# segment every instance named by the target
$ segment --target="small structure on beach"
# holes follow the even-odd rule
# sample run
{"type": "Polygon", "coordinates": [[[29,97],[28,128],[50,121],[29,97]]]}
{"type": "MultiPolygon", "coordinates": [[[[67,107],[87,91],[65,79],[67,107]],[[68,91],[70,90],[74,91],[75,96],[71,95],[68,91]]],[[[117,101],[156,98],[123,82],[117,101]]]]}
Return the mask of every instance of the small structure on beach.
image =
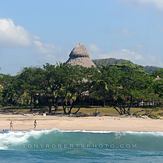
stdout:
{"type": "Polygon", "coordinates": [[[69,56],[69,58],[66,63],[66,64],[75,65],[79,65],[85,67],[96,67],[96,66],[90,58],[90,56],[85,46],[79,43],[79,44],[76,45],[72,50],[69,56]]]}
{"type": "Polygon", "coordinates": [[[160,76],[157,76],[155,79],[155,81],[157,81],[161,80],[160,76]]]}

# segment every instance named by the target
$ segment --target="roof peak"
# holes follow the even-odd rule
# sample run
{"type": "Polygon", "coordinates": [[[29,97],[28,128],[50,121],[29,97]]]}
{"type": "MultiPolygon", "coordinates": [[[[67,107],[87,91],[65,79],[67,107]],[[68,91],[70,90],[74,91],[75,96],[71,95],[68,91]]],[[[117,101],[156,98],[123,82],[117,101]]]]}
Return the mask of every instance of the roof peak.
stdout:
{"type": "Polygon", "coordinates": [[[69,56],[72,58],[81,57],[89,57],[89,55],[86,48],[83,44],[80,43],[76,44],[76,45],[72,50],[69,56]]]}
{"type": "Polygon", "coordinates": [[[85,67],[96,67],[96,66],[92,61],[89,56],[89,53],[88,53],[86,48],[83,44],[79,43],[72,49],[72,50],[69,56],[69,58],[66,63],[72,65],[77,65],[85,67]]]}

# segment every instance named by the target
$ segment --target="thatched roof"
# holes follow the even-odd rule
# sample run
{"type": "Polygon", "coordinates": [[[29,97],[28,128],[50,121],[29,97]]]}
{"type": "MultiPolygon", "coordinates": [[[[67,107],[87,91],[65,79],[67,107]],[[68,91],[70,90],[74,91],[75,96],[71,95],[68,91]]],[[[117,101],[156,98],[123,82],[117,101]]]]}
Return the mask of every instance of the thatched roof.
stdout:
{"type": "Polygon", "coordinates": [[[75,65],[79,65],[85,67],[95,67],[95,65],[92,60],[91,60],[87,51],[87,50],[84,45],[80,44],[77,44],[73,49],[70,54],[69,57],[69,58],[66,63],[68,64],[75,65]]]}
{"type": "Polygon", "coordinates": [[[89,55],[87,51],[87,50],[84,45],[80,44],[77,44],[72,50],[69,56],[70,58],[83,57],[89,57],[89,55]]]}

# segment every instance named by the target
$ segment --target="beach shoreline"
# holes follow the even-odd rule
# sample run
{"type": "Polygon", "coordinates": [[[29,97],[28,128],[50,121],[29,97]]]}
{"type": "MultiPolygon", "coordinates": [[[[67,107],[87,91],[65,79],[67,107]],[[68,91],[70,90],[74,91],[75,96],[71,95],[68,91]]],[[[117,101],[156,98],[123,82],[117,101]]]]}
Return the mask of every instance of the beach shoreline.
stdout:
{"type": "Polygon", "coordinates": [[[26,131],[33,130],[34,128],[34,120],[38,121],[37,122],[36,130],[49,130],[54,129],[71,131],[75,130],[88,131],[115,131],[119,132],[123,131],[148,132],[163,132],[163,120],[161,119],[140,118],[132,117],[113,117],[109,116],[95,117],[78,117],[56,116],[45,116],[37,115],[33,116],[32,114],[26,115],[12,115],[0,114],[0,130],[9,130],[10,126],[10,121],[14,122],[13,123],[13,131],[26,131]]]}

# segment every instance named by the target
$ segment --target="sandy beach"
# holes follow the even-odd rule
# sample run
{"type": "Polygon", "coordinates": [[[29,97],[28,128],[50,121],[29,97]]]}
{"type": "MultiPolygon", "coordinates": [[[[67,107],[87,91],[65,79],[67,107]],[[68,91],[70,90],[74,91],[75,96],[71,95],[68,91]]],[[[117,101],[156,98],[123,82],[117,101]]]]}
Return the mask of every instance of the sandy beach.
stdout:
{"type": "Polygon", "coordinates": [[[125,117],[111,117],[107,116],[99,117],[70,117],[46,116],[46,117],[38,115],[35,116],[31,115],[6,115],[2,114],[1,116],[0,114],[0,130],[7,129],[9,129],[9,125],[11,120],[13,121],[13,126],[14,130],[29,130],[33,129],[34,124],[34,120],[37,120],[37,125],[36,129],[40,130],[43,129],[53,129],[55,128],[63,130],[78,130],[99,131],[129,131],[152,132],[163,132],[163,120],[157,119],[158,120],[146,118],[125,117]]]}

